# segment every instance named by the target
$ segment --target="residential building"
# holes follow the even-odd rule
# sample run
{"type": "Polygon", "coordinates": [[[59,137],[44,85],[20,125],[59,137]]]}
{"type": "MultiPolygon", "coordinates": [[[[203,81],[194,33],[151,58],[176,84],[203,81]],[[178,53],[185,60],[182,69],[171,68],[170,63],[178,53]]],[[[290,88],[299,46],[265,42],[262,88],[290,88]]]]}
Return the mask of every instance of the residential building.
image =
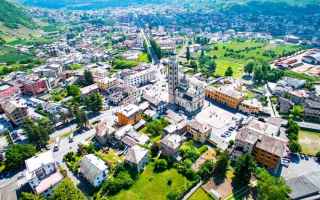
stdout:
{"type": "Polygon", "coordinates": [[[1,84],[0,82],[0,103],[5,100],[10,98],[18,96],[21,92],[19,88],[20,87],[13,86],[15,85],[5,84],[7,83],[1,84]]]}
{"type": "Polygon", "coordinates": [[[5,114],[10,120],[14,125],[18,126],[22,125],[24,121],[28,116],[28,109],[27,105],[18,100],[11,100],[4,102],[1,106],[5,113],[5,114]]]}
{"type": "Polygon", "coordinates": [[[207,87],[205,90],[205,95],[208,99],[213,100],[219,103],[226,105],[231,108],[233,109],[237,109],[240,104],[244,99],[244,94],[237,90],[231,85],[225,85],[218,88],[214,87],[207,87]]]}
{"type": "Polygon", "coordinates": [[[307,81],[294,78],[288,77],[284,77],[276,83],[278,84],[276,85],[280,85],[286,87],[291,87],[293,89],[299,89],[303,88],[306,83],[306,82],[307,81]]]}
{"type": "Polygon", "coordinates": [[[245,100],[241,102],[239,106],[239,110],[245,113],[252,114],[256,114],[260,113],[261,109],[262,111],[262,106],[261,102],[260,102],[256,99],[251,99],[249,100],[245,100]]]}
{"type": "Polygon", "coordinates": [[[156,71],[155,66],[146,64],[143,64],[131,69],[127,69],[121,70],[118,74],[118,78],[123,80],[123,81],[129,85],[137,87],[141,86],[156,80],[156,71]]]}
{"type": "Polygon", "coordinates": [[[33,95],[37,95],[47,91],[51,89],[51,88],[48,82],[45,78],[40,78],[37,76],[32,75],[30,76],[24,77],[20,77],[17,81],[18,83],[22,85],[21,90],[24,94],[33,95]]]}
{"type": "MultiPolygon", "coordinates": [[[[131,147],[135,145],[143,145],[147,144],[150,140],[148,136],[135,130],[134,126],[130,125],[128,125],[121,127],[114,135],[114,139],[112,142],[113,144],[116,143],[120,144],[120,146],[131,147]]],[[[139,121],[140,122],[143,120],[139,121]]]]}
{"type": "Polygon", "coordinates": [[[53,187],[57,185],[63,178],[62,174],[58,171],[58,168],[56,163],[53,157],[53,155],[52,151],[48,151],[39,154],[33,157],[26,160],[25,163],[26,167],[26,171],[25,176],[28,183],[32,189],[36,194],[42,194],[46,196],[49,195],[53,187]]]}
{"type": "Polygon", "coordinates": [[[191,134],[194,140],[203,143],[208,139],[211,132],[212,128],[207,124],[202,123],[197,120],[193,119],[192,121],[187,124],[187,132],[191,134]]]}
{"type": "Polygon", "coordinates": [[[108,142],[114,137],[116,131],[111,125],[110,127],[110,122],[105,121],[101,121],[96,125],[95,130],[96,132],[95,137],[100,144],[104,145],[108,142]]]}
{"type": "Polygon", "coordinates": [[[314,99],[307,99],[304,104],[304,116],[310,120],[319,122],[320,120],[320,103],[319,99],[318,101],[314,99]]]}
{"type": "Polygon", "coordinates": [[[100,90],[105,91],[110,88],[118,84],[119,84],[116,78],[110,78],[106,77],[106,78],[99,79],[95,79],[95,82],[98,86],[100,90]]]}
{"type": "Polygon", "coordinates": [[[108,168],[105,163],[104,161],[92,154],[88,154],[83,157],[80,162],[80,172],[83,176],[92,186],[96,187],[100,186],[107,177],[108,175],[108,168]]]}
{"type": "Polygon", "coordinates": [[[99,90],[99,88],[97,84],[96,83],[82,88],[80,88],[80,92],[82,96],[86,96],[91,94],[95,92],[98,92],[99,90]]]}
{"type": "Polygon", "coordinates": [[[161,139],[160,143],[160,147],[163,154],[168,156],[177,157],[178,155],[178,151],[180,147],[185,139],[183,136],[176,134],[168,134],[162,139],[161,139]]]}
{"type": "Polygon", "coordinates": [[[271,124],[260,122],[256,120],[252,120],[248,125],[240,129],[236,136],[235,143],[232,153],[232,158],[234,159],[245,153],[249,153],[253,155],[258,163],[262,165],[271,170],[275,171],[279,169],[281,163],[281,159],[286,155],[288,150],[287,145],[287,141],[283,140],[276,136],[279,130],[279,128],[271,124]]]}
{"type": "Polygon", "coordinates": [[[107,90],[108,95],[107,99],[111,104],[119,106],[122,105],[135,104],[139,102],[141,98],[141,95],[140,90],[133,86],[131,86],[122,82],[111,87],[107,90]]]}
{"type": "Polygon", "coordinates": [[[140,110],[138,106],[134,104],[129,104],[123,108],[118,112],[116,113],[117,119],[117,123],[121,126],[131,124],[129,125],[133,125],[135,124],[141,119],[140,110]]]}
{"type": "Polygon", "coordinates": [[[137,170],[138,172],[142,172],[144,168],[148,161],[148,150],[139,146],[140,145],[135,145],[128,149],[128,150],[125,156],[125,162],[126,162],[132,166],[134,166],[137,170]]]}

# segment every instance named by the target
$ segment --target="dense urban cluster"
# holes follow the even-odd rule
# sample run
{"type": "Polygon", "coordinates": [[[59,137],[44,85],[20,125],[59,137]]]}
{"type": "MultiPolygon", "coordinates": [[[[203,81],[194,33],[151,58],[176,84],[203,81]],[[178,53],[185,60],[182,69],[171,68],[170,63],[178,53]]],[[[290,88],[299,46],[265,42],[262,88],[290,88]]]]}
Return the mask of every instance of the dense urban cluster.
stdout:
{"type": "Polygon", "coordinates": [[[171,200],[248,199],[278,200],[295,199],[318,199],[320,190],[320,60],[319,35],[309,33],[319,28],[319,14],[313,13],[305,16],[304,24],[297,25],[301,18],[294,16],[290,18],[257,16],[235,12],[245,8],[236,8],[232,11],[224,13],[191,11],[187,8],[174,5],[141,5],[132,7],[85,11],[57,10],[30,8],[32,17],[46,24],[38,37],[3,40],[0,49],[0,199],[44,200],[69,199],[92,199],[97,200],[116,199],[167,199],[171,200]]]}

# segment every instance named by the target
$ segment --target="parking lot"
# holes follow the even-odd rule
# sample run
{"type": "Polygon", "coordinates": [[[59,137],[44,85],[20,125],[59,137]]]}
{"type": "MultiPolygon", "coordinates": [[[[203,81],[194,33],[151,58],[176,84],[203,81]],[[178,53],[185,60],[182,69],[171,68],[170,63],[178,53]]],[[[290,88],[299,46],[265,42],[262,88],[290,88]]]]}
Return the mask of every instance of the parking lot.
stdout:
{"type": "Polygon", "coordinates": [[[283,178],[288,179],[300,176],[311,172],[320,171],[320,164],[314,157],[310,157],[304,156],[295,155],[290,157],[290,162],[288,165],[288,167],[283,166],[281,171],[280,173],[283,178]]]}
{"type": "Polygon", "coordinates": [[[231,112],[224,109],[214,104],[210,103],[206,101],[204,108],[196,117],[199,121],[206,123],[212,127],[212,132],[210,138],[210,139],[213,143],[217,144],[218,147],[224,149],[228,146],[230,140],[235,140],[235,138],[237,131],[237,119],[238,121],[240,116],[236,113],[231,112]]]}

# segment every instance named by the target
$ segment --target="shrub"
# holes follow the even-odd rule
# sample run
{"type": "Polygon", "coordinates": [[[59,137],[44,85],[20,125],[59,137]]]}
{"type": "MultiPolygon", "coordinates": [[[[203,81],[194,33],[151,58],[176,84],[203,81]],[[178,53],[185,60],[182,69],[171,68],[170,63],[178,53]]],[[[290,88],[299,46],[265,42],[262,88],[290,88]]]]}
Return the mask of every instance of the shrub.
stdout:
{"type": "Polygon", "coordinates": [[[167,161],[164,159],[158,159],[155,163],[154,171],[157,172],[161,172],[167,169],[168,165],[167,161]]]}

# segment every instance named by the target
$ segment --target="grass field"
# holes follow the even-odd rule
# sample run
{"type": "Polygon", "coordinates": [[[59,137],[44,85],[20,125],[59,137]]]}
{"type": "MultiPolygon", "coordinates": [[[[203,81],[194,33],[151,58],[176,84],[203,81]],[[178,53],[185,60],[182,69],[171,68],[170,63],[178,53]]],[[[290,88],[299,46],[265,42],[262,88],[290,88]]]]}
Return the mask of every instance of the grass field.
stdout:
{"type": "Polygon", "coordinates": [[[187,200],[212,200],[214,199],[201,188],[199,188],[196,192],[192,194],[192,196],[187,200]]]}
{"type": "Polygon", "coordinates": [[[315,155],[319,150],[320,152],[320,133],[304,130],[300,130],[299,135],[299,142],[302,148],[302,152],[305,154],[310,155],[315,155]]]}
{"type": "Polygon", "coordinates": [[[241,40],[235,40],[228,42],[220,42],[213,45],[211,49],[207,53],[208,55],[216,57],[215,61],[217,65],[216,71],[216,75],[223,76],[226,70],[229,66],[232,67],[234,73],[233,74],[234,77],[241,77],[244,72],[244,65],[251,59],[256,61],[265,62],[269,62],[287,53],[293,53],[299,50],[301,50],[301,46],[291,45],[279,45],[281,46],[272,45],[266,42],[253,40],[239,41],[241,40]]]}
{"type": "Polygon", "coordinates": [[[129,190],[123,190],[116,195],[107,199],[116,200],[121,200],[125,199],[136,200],[166,200],[168,193],[172,192],[176,192],[181,193],[186,191],[192,186],[192,182],[188,181],[185,177],[180,174],[173,168],[160,173],[153,173],[153,167],[154,169],[153,163],[150,163],[139,177],[139,178],[129,190]],[[170,179],[172,181],[171,185],[167,183],[170,179]]]}

